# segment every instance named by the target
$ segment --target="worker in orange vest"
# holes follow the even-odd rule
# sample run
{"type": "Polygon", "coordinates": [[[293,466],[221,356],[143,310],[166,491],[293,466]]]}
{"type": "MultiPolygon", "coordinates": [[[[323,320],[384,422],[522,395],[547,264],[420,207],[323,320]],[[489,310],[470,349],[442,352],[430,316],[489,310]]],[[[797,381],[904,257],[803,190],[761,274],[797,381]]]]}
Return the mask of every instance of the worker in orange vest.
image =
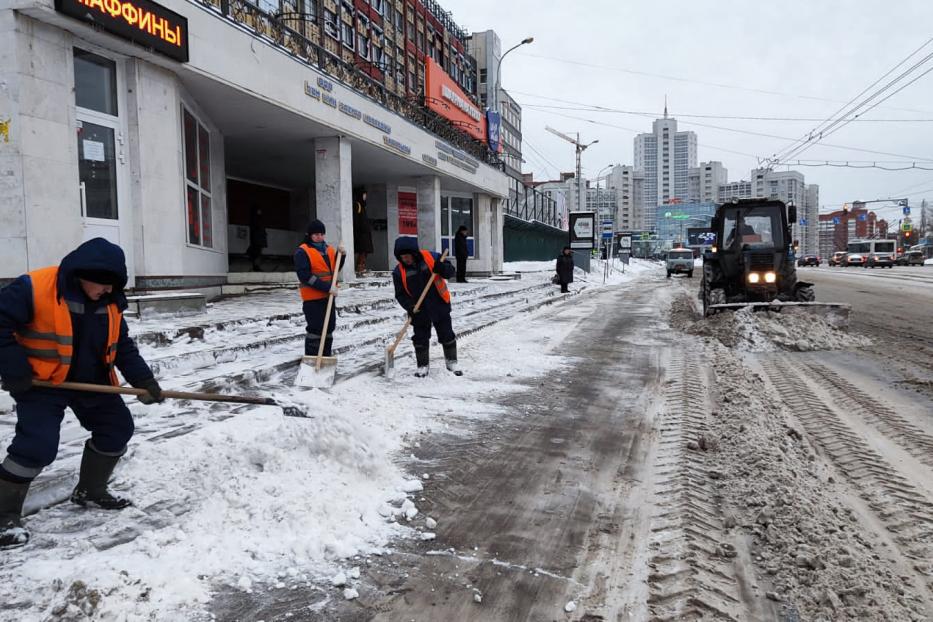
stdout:
{"type": "Polygon", "coordinates": [[[0,468],[0,549],[25,545],[30,537],[21,520],[22,505],[32,481],[57,455],[61,422],[66,408],[71,408],[81,425],[91,432],[82,456],[79,479],[70,500],[79,505],[117,511],[132,504],[129,500],[109,493],[108,481],[135,430],[131,413],[120,396],[35,387],[34,379],[58,384],[68,381],[105,385],[120,384],[114,369],[118,369],[132,386],[147,390],[139,400],[146,404],[162,401],[162,390],[131,338],[122,315],[128,304],[123,291],[128,279],[123,249],[101,237],[86,242],[65,257],[59,265],[27,272],[0,291],[0,376],[3,386],[16,401],[17,429],[0,468]]]}
{"type": "Polygon", "coordinates": [[[447,369],[458,376],[463,376],[457,360],[457,345],[451,319],[451,299],[446,280],[454,276],[456,271],[448,260],[441,261],[438,253],[420,249],[415,237],[402,236],[396,240],[394,253],[399,262],[392,272],[396,299],[412,318],[412,325],[414,330],[413,341],[417,364],[416,377],[426,377],[429,372],[429,347],[432,323],[438,340],[443,348],[447,369]],[[413,308],[430,278],[432,273],[437,275],[433,285],[428,292],[420,309],[416,313],[413,308]]]}
{"type": "MultiPolygon", "coordinates": [[[[303,310],[306,320],[305,355],[316,356],[320,346],[326,312],[327,302],[334,276],[337,253],[341,255],[338,270],[342,269],[346,258],[343,245],[336,250],[325,242],[326,229],[324,223],[319,220],[314,220],[309,224],[304,241],[295,252],[294,263],[299,282],[299,289],[303,304],[303,310]]],[[[332,356],[333,333],[336,323],[336,313],[331,313],[324,348],[323,356],[332,356]]],[[[333,293],[337,294],[336,288],[333,293]]]]}

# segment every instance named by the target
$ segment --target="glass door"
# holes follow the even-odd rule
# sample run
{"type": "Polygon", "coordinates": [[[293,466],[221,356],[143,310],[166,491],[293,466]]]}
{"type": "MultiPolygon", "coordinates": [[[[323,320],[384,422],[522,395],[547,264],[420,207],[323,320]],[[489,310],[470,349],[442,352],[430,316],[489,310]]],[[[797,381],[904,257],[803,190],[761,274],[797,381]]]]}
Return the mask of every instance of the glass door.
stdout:
{"type": "Polygon", "coordinates": [[[469,258],[475,258],[475,239],[473,205],[473,195],[441,195],[441,225],[442,249],[448,249],[453,253],[453,240],[460,226],[466,226],[468,231],[467,241],[468,253],[469,258]]]}

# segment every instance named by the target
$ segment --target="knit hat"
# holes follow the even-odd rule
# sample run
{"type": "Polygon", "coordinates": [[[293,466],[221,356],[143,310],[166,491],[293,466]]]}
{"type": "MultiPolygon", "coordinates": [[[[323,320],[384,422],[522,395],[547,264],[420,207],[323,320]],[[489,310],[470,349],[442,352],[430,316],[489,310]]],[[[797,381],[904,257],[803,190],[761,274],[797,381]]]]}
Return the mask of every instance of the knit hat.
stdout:
{"type": "Polygon", "coordinates": [[[76,270],[75,275],[79,278],[97,284],[104,285],[117,286],[121,284],[122,280],[121,276],[113,272],[105,270],[98,270],[88,269],[86,270],[76,270]]]}
{"type": "Polygon", "coordinates": [[[308,236],[318,233],[321,234],[326,234],[326,229],[324,223],[321,221],[316,219],[309,224],[307,231],[308,236]]]}

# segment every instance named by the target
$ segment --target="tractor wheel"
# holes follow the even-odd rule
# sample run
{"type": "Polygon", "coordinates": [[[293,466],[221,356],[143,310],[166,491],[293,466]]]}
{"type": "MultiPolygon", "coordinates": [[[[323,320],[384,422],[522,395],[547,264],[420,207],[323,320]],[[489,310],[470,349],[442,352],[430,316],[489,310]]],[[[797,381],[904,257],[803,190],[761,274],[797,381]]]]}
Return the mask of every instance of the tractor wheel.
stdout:
{"type": "Polygon", "coordinates": [[[667,276],[666,278],[670,279],[671,277],[671,272],[669,271],[667,271],[667,276]]]}
{"type": "Polygon", "coordinates": [[[814,289],[810,286],[798,287],[795,293],[797,301],[802,302],[813,302],[815,299],[815,294],[814,289]]]}
{"type": "Polygon", "coordinates": [[[710,302],[709,304],[712,305],[724,304],[727,302],[725,290],[717,288],[710,290],[709,298],[710,302]]]}

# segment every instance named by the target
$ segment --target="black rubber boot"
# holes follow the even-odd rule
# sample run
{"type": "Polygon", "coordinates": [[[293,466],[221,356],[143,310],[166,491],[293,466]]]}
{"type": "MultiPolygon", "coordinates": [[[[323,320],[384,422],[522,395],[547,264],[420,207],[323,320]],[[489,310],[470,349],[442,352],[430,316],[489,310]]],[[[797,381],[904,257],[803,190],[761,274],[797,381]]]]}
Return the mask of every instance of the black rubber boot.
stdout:
{"type": "Polygon", "coordinates": [[[21,517],[23,504],[31,482],[18,483],[0,479],[0,549],[8,549],[22,547],[28,542],[30,535],[23,525],[21,517]]]}
{"type": "Polygon", "coordinates": [[[457,345],[456,340],[447,344],[443,344],[444,356],[445,356],[446,368],[456,376],[462,376],[463,372],[459,367],[457,356],[457,345]]]}
{"type": "Polygon", "coordinates": [[[430,353],[429,346],[419,346],[415,345],[415,352],[417,365],[417,369],[414,376],[421,378],[428,376],[429,372],[429,365],[430,353]]]}
{"type": "Polygon", "coordinates": [[[129,506],[133,503],[128,499],[112,495],[106,487],[115,467],[122,455],[107,455],[100,453],[93,448],[90,439],[85,445],[80,471],[79,481],[71,496],[71,501],[79,505],[86,507],[90,506],[108,510],[119,510],[129,506]]]}

